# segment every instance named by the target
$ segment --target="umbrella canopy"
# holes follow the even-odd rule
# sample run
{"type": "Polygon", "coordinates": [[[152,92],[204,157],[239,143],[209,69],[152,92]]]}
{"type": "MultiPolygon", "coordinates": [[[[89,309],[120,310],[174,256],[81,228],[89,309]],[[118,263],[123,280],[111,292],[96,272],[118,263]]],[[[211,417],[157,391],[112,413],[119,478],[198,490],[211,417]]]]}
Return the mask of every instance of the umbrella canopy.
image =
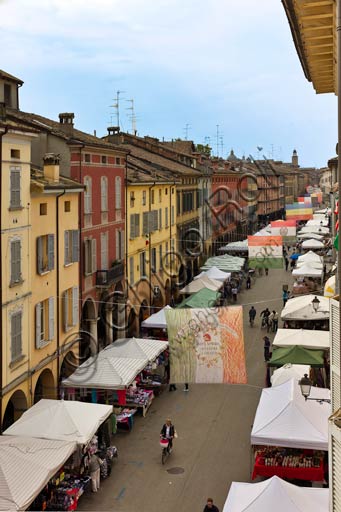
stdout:
{"type": "Polygon", "coordinates": [[[271,382],[272,386],[279,385],[291,379],[300,380],[305,374],[309,375],[310,371],[310,365],[293,365],[289,363],[275,370],[271,378],[271,382]]]}
{"type": "Polygon", "coordinates": [[[329,508],[329,490],[324,488],[318,488],[298,487],[275,476],[259,483],[250,483],[232,482],[228,496],[222,512],[264,512],[268,511],[285,512],[328,512],[329,508]]]}
{"type": "Polygon", "coordinates": [[[45,399],[41,399],[40,401],[24,412],[22,416],[4,432],[4,435],[19,436],[68,441],[73,441],[79,444],[85,444],[89,442],[100,426],[111,414],[114,411],[111,405],[94,404],[83,402],[45,399]]]}
{"type": "MultiPolygon", "coordinates": [[[[251,434],[251,444],[256,445],[282,446],[292,448],[328,450],[328,419],[331,413],[331,404],[326,402],[320,403],[313,400],[306,401],[302,394],[297,380],[292,379],[277,386],[263,389],[256,413],[251,434]]],[[[311,398],[319,398],[330,399],[330,389],[313,387],[311,391],[311,398]]]]}
{"type": "Polygon", "coordinates": [[[222,282],[217,280],[208,278],[205,274],[204,276],[194,280],[179,291],[180,294],[192,294],[197,292],[204,288],[211,289],[209,290],[215,291],[219,290],[222,286],[222,282]]]}
{"type": "Polygon", "coordinates": [[[299,262],[316,262],[321,263],[323,262],[323,258],[311,250],[306,253],[302,255],[299,255],[299,262]]]}
{"type": "Polygon", "coordinates": [[[326,282],[324,288],[324,297],[326,297],[330,298],[334,296],[335,296],[335,290],[336,286],[335,285],[336,279],[335,275],[333,276],[331,276],[326,282]]]}
{"type": "Polygon", "coordinates": [[[280,347],[286,347],[290,346],[297,345],[307,348],[316,349],[327,350],[330,346],[329,331],[314,330],[298,329],[278,329],[276,333],[275,337],[273,341],[273,346],[280,347]]]}
{"type": "Polygon", "coordinates": [[[194,280],[198,279],[205,276],[211,279],[218,281],[225,282],[225,281],[230,279],[231,277],[231,273],[221,271],[220,269],[214,266],[209,269],[209,270],[202,272],[198,275],[194,277],[194,280]]]}
{"type": "Polygon", "coordinates": [[[5,511],[11,511],[26,510],[34,500],[39,493],[73,453],[76,448],[76,443],[72,442],[46,440],[26,437],[25,438],[8,436],[0,436],[0,510],[5,511]]]}
{"type": "Polygon", "coordinates": [[[165,307],[156,313],[153,314],[141,323],[141,327],[148,328],[152,328],[165,329],[167,328],[167,324],[165,316],[165,311],[172,309],[169,305],[166,305],[165,307]]]}
{"type": "Polygon", "coordinates": [[[321,249],[325,247],[322,241],[316,240],[310,238],[310,239],[303,241],[302,246],[303,249],[311,248],[316,249],[321,249]]]}
{"type": "Polygon", "coordinates": [[[130,385],[138,374],[146,367],[148,363],[156,359],[160,353],[167,349],[168,342],[150,339],[125,338],[117,340],[103,350],[96,356],[90,358],[77,368],[75,372],[61,383],[66,387],[83,387],[98,389],[124,389],[130,385]]]}
{"type": "Polygon", "coordinates": [[[292,275],[295,276],[302,276],[319,278],[322,277],[323,271],[324,270],[312,267],[309,263],[304,263],[300,266],[299,266],[292,271],[292,275]]]}
{"type": "Polygon", "coordinates": [[[294,253],[290,255],[290,259],[293,260],[297,260],[299,257],[300,256],[299,253],[294,253]]]}
{"type": "Polygon", "coordinates": [[[269,362],[269,366],[274,366],[279,367],[284,365],[288,363],[295,364],[300,364],[309,365],[313,367],[324,367],[324,354],[323,350],[316,350],[308,349],[304,347],[297,345],[277,348],[273,351],[272,356],[269,362]]]}
{"type": "Polygon", "coordinates": [[[214,307],[217,301],[220,296],[220,293],[207,289],[203,288],[197,293],[192,295],[188,298],[182,301],[176,308],[185,308],[183,307],[192,308],[201,308],[214,307]]]}
{"type": "Polygon", "coordinates": [[[326,297],[311,295],[311,294],[292,298],[288,300],[284,308],[281,313],[282,320],[318,320],[329,319],[329,301],[326,297]],[[314,310],[312,301],[316,298],[314,297],[318,297],[319,303],[317,311],[314,310]]]}
{"type": "Polygon", "coordinates": [[[314,239],[320,241],[322,241],[324,237],[322,236],[324,235],[320,235],[313,233],[302,233],[304,234],[300,234],[296,235],[302,240],[309,239],[314,239]]]}

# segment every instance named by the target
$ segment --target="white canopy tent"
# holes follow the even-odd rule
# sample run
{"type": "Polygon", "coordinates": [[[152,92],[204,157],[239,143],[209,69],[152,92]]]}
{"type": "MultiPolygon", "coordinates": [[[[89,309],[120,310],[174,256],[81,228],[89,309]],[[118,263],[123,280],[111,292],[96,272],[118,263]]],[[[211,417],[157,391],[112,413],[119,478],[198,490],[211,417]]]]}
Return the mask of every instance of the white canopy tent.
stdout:
{"type": "Polygon", "coordinates": [[[304,240],[309,239],[309,240],[313,239],[315,240],[322,241],[324,237],[322,236],[324,235],[320,235],[313,233],[303,233],[297,235],[300,240],[304,240]]]}
{"type": "Polygon", "coordinates": [[[330,232],[329,228],[327,227],[316,225],[309,225],[311,226],[306,226],[301,228],[300,232],[301,234],[306,233],[314,233],[324,235],[328,235],[330,232]]]}
{"type": "Polygon", "coordinates": [[[194,277],[194,280],[201,278],[205,276],[209,278],[217,281],[224,282],[230,279],[231,277],[231,273],[222,271],[218,268],[214,266],[212,267],[206,271],[201,272],[200,274],[194,277]]]}
{"type": "Polygon", "coordinates": [[[141,327],[146,328],[166,329],[167,328],[167,324],[165,315],[165,311],[172,309],[168,304],[164,308],[153,314],[141,323],[141,327]]]}
{"type": "Polygon", "coordinates": [[[300,262],[317,262],[321,263],[323,262],[323,258],[311,250],[306,253],[302,255],[300,255],[297,261],[297,263],[300,262]]]}
{"type": "Polygon", "coordinates": [[[225,252],[223,251],[230,252],[247,252],[248,250],[248,240],[246,239],[242,241],[231,242],[224,246],[220,248],[219,249],[220,252],[225,252]]]}
{"type": "Polygon", "coordinates": [[[252,483],[232,482],[228,496],[222,512],[265,512],[269,511],[284,512],[328,512],[329,508],[329,489],[321,488],[298,487],[276,476],[257,483],[252,483]]]}
{"type": "Polygon", "coordinates": [[[322,241],[316,240],[309,238],[311,239],[305,240],[302,243],[302,249],[313,249],[317,250],[322,249],[325,247],[322,241]]]}
{"type": "Polygon", "coordinates": [[[24,412],[22,416],[3,433],[4,435],[68,441],[72,441],[78,444],[85,444],[89,442],[100,426],[113,412],[113,407],[109,405],[95,404],[83,402],[45,399],[41,399],[40,401],[24,412]]]}
{"type": "Polygon", "coordinates": [[[330,348],[329,331],[316,330],[294,329],[278,329],[276,333],[275,337],[273,341],[273,346],[282,347],[292,346],[295,345],[302,346],[309,349],[318,349],[325,350],[330,348]]]}
{"type": "Polygon", "coordinates": [[[323,269],[315,268],[308,263],[304,262],[306,263],[304,263],[293,270],[292,273],[293,276],[304,276],[308,277],[321,278],[323,273],[323,269]]]}
{"type": "Polygon", "coordinates": [[[26,510],[49,481],[63,465],[76,449],[76,442],[71,442],[7,436],[0,436],[0,511],[11,511],[26,510]]]}
{"type": "MultiPolygon", "coordinates": [[[[331,404],[326,402],[306,401],[302,394],[297,380],[292,379],[277,386],[263,389],[256,413],[251,434],[251,445],[264,445],[306,449],[328,450],[328,419],[331,414],[331,404]]],[[[330,389],[312,387],[311,398],[319,398],[330,399],[330,389]]]]}
{"type": "Polygon", "coordinates": [[[212,291],[217,291],[222,287],[223,283],[214,279],[211,279],[206,276],[202,276],[204,277],[198,277],[200,278],[194,280],[179,291],[180,294],[192,294],[196,293],[201,290],[201,289],[206,288],[212,291]]]}
{"type": "Polygon", "coordinates": [[[323,263],[319,261],[300,261],[300,259],[299,257],[296,263],[296,267],[299,268],[303,266],[307,265],[313,268],[318,269],[323,269],[323,263]]]}
{"type": "Polygon", "coordinates": [[[318,320],[329,319],[329,299],[325,297],[310,294],[296,297],[288,300],[286,304],[281,313],[281,320],[318,320]],[[317,311],[314,310],[312,302],[315,298],[316,296],[320,302],[319,303],[317,311]]]}
{"type": "Polygon", "coordinates": [[[230,272],[239,272],[242,268],[245,262],[245,258],[242,258],[237,256],[233,256],[228,254],[221,255],[223,256],[218,256],[210,257],[201,268],[201,270],[207,270],[214,266],[218,268],[223,271],[230,272]]]}
{"type": "Polygon", "coordinates": [[[319,218],[314,218],[307,221],[306,226],[315,226],[328,227],[329,221],[329,220],[324,218],[320,218],[320,216],[317,217],[319,218]]]}
{"type": "Polygon", "coordinates": [[[306,374],[309,375],[310,371],[310,365],[299,365],[288,363],[283,366],[275,370],[271,378],[271,382],[272,386],[276,386],[288,381],[293,378],[298,381],[300,379],[306,374]]]}
{"type": "Polygon", "coordinates": [[[130,385],[138,374],[145,368],[148,363],[156,359],[162,352],[168,348],[168,342],[159,340],[149,339],[126,338],[117,340],[103,350],[96,356],[90,358],[84,363],[70,376],[61,382],[64,387],[75,387],[101,389],[124,389],[130,385]]]}

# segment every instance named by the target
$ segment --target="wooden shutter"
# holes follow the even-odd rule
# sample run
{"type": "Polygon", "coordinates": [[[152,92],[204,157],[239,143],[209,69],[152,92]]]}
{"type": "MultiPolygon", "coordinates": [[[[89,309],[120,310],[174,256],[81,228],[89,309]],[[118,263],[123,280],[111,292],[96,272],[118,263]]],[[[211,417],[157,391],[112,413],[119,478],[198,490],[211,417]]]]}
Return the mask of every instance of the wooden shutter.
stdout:
{"type": "Polygon", "coordinates": [[[168,228],[168,207],[166,207],[165,210],[165,228],[168,228]]]}
{"type": "Polygon", "coordinates": [[[121,258],[120,253],[120,231],[117,229],[115,232],[115,255],[116,259],[120,259],[121,258]]]}
{"type": "Polygon", "coordinates": [[[135,214],[135,237],[139,237],[140,235],[140,214],[135,214]]]}
{"type": "Polygon", "coordinates": [[[130,274],[129,275],[130,285],[133,285],[134,283],[134,258],[133,256],[129,258],[129,270],[130,274]]]}
{"type": "Polygon", "coordinates": [[[149,224],[149,212],[143,212],[143,222],[142,235],[144,235],[148,234],[151,230],[149,224]]]}
{"type": "Polygon", "coordinates": [[[79,262],[79,230],[72,230],[72,262],[79,262]]]}
{"type": "Polygon", "coordinates": [[[121,207],[121,177],[117,176],[116,175],[115,182],[115,207],[116,209],[120,209],[121,207]]]}
{"type": "Polygon", "coordinates": [[[64,291],[62,295],[63,311],[63,319],[64,331],[67,332],[69,327],[69,300],[68,291],[64,291]]]}
{"type": "Polygon", "coordinates": [[[108,268],[108,234],[106,231],[105,233],[101,233],[101,270],[107,270],[108,268]]]}
{"type": "Polygon", "coordinates": [[[37,303],[35,309],[35,343],[36,349],[40,349],[41,347],[41,310],[43,306],[42,303],[37,303]]]}
{"type": "Polygon", "coordinates": [[[21,355],[22,351],[22,312],[16,312],[11,317],[11,352],[12,360],[17,359],[21,355]]]}
{"type": "Polygon", "coordinates": [[[48,302],[48,341],[52,341],[54,337],[54,297],[49,297],[48,302]]]}
{"type": "Polygon", "coordinates": [[[64,264],[67,265],[70,263],[69,252],[69,231],[65,231],[64,234],[64,264]]]}
{"type": "Polygon", "coordinates": [[[125,232],[123,229],[120,233],[121,237],[120,258],[120,259],[124,260],[125,250],[125,232]]]}
{"type": "Polygon", "coordinates": [[[79,320],[79,288],[77,287],[73,287],[72,290],[72,325],[75,326],[78,324],[79,320]]]}
{"type": "Polygon", "coordinates": [[[43,239],[42,237],[38,237],[37,240],[37,272],[38,274],[42,274],[43,270],[43,239]]]}
{"type": "Polygon", "coordinates": [[[20,207],[21,203],[20,196],[20,190],[21,172],[19,168],[12,168],[10,174],[10,206],[13,207],[20,207]]]}
{"type": "Polygon", "coordinates": [[[159,259],[160,261],[159,268],[161,271],[163,267],[162,256],[163,258],[162,251],[162,243],[159,247],[159,259]]]}
{"type": "Polygon", "coordinates": [[[331,507],[332,512],[339,512],[341,509],[341,443],[337,438],[332,435],[331,438],[331,454],[329,455],[332,459],[331,464],[332,468],[331,475],[332,501],[332,509],[331,507]]]}
{"type": "Polygon", "coordinates": [[[130,239],[134,239],[135,237],[135,214],[131,214],[130,217],[130,239]]]}
{"type": "Polygon", "coordinates": [[[47,243],[48,261],[48,270],[53,270],[54,268],[54,234],[51,234],[47,235],[47,243]]]}
{"type": "Polygon", "coordinates": [[[96,272],[97,268],[97,241],[94,237],[91,241],[92,260],[92,273],[96,272]]]}
{"type": "Polygon", "coordinates": [[[341,364],[340,349],[340,336],[339,313],[339,302],[334,299],[330,299],[330,359],[331,381],[331,387],[332,409],[334,411],[338,410],[341,406],[340,387],[341,364]]]}
{"type": "Polygon", "coordinates": [[[16,283],[20,281],[21,273],[21,241],[19,240],[15,240],[11,242],[11,281],[12,283],[16,283]]]}
{"type": "Polygon", "coordinates": [[[162,209],[159,209],[159,230],[163,229],[162,228],[162,209]]]}
{"type": "Polygon", "coordinates": [[[174,206],[172,206],[171,209],[171,225],[174,225],[174,206]]]}
{"type": "Polygon", "coordinates": [[[107,178],[106,176],[102,176],[101,179],[101,210],[102,212],[106,212],[108,209],[108,195],[107,178]]]}
{"type": "Polygon", "coordinates": [[[84,275],[86,276],[91,273],[91,269],[90,264],[91,258],[90,254],[91,240],[87,239],[85,239],[83,244],[84,256],[84,275]]]}

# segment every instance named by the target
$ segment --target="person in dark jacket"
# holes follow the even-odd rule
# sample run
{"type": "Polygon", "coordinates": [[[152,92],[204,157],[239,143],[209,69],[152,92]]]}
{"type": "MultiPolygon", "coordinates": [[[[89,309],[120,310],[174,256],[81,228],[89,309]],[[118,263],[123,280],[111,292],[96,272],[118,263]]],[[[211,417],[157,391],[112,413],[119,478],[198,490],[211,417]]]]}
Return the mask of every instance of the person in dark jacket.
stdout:
{"type": "Polygon", "coordinates": [[[172,420],[168,418],[162,428],[160,434],[160,436],[168,440],[169,441],[168,450],[170,452],[172,451],[174,434],[175,434],[175,430],[174,426],[171,421],[172,420]]]}
{"type": "Polygon", "coordinates": [[[270,360],[270,344],[271,346],[270,340],[268,336],[264,336],[263,338],[264,344],[264,359],[266,362],[270,360]]]}
{"type": "Polygon", "coordinates": [[[203,512],[219,512],[219,510],[216,505],[213,504],[213,500],[212,498],[208,498],[207,501],[207,503],[205,507],[203,512]]]}

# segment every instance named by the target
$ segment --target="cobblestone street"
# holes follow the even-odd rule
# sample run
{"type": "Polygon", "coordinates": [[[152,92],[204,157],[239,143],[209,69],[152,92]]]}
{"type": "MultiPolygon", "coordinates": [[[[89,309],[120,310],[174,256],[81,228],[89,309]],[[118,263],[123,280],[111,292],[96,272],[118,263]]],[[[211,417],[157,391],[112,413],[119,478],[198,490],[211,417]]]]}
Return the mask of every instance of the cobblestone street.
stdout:
{"type": "Polygon", "coordinates": [[[292,284],[291,273],[280,270],[271,270],[268,276],[258,277],[250,290],[243,290],[237,301],[244,306],[244,322],[245,346],[248,376],[248,385],[190,385],[190,393],[183,393],[183,385],[178,385],[177,391],[170,393],[166,391],[154,401],[145,419],[137,416],[132,433],[119,433],[114,441],[119,451],[119,458],[114,465],[111,477],[104,481],[98,494],[85,497],[79,501],[79,510],[110,510],[123,512],[194,512],[202,510],[207,497],[211,496],[221,511],[232,480],[250,481],[251,464],[250,431],[261,390],[265,383],[265,366],[263,356],[263,337],[266,332],[260,329],[259,313],[267,306],[280,312],[282,308],[282,284],[292,284]],[[158,442],[161,426],[167,416],[172,418],[179,435],[172,453],[165,465],[161,466],[161,450],[158,442]],[[248,325],[248,311],[253,303],[257,311],[256,325],[251,329],[248,325]]]}

